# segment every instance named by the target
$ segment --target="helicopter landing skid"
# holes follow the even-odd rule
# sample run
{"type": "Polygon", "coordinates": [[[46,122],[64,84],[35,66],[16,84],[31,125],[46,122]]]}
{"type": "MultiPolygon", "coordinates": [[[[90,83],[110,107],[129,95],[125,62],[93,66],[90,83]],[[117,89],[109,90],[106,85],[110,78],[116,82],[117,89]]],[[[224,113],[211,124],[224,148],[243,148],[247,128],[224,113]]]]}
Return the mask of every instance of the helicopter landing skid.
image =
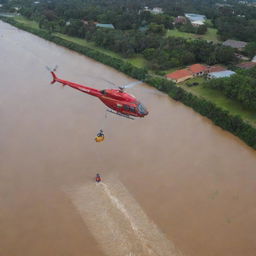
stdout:
{"type": "Polygon", "coordinates": [[[115,114],[129,119],[134,120],[134,118],[130,117],[132,116],[127,115],[112,111],[112,110],[107,109],[107,111],[113,114],[115,114]]]}

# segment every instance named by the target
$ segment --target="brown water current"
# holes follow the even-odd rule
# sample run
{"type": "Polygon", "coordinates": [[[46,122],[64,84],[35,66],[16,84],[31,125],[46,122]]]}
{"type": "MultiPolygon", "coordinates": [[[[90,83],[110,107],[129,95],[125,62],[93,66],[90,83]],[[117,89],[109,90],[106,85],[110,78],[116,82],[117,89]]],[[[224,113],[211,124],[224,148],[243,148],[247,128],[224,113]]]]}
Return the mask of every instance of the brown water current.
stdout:
{"type": "Polygon", "coordinates": [[[61,78],[102,89],[110,87],[105,80],[121,85],[134,80],[111,68],[4,23],[0,23],[0,256],[15,256],[82,256],[128,256],[173,255],[196,256],[256,256],[256,152],[247,146],[236,137],[212,124],[212,122],[196,113],[191,109],[144,84],[128,90],[145,104],[150,112],[148,116],[134,121],[109,114],[105,117],[105,106],[98,99],[82,93],[71,88],[48,84],[51,79],[45,66],[59,65],[57,73],[61,78]],[[94,139],[95,135],[103,126],[106,138],[103,143],[95,144],[94,139]],[[102,184],[95,184],[94,179],[96,173],[101,173],[103,180],[102,184]]]}

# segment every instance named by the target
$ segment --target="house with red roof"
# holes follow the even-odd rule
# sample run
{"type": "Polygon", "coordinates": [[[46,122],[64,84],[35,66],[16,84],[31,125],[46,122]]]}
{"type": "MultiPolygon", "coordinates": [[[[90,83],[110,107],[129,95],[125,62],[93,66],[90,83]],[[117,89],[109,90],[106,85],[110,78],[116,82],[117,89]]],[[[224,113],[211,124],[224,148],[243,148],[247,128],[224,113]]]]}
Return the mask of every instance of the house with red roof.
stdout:
{"type": "Polygon", "coordinates": [[[208,70],[208,67],[200,64],[194,64],[188,67],[188,68],[193,74],[193,76],[201,76],[205,74],[208,70]]]}
{"type": "Polygon", "coordinates": [[[215,66],[210,66],[208,69],[208,73],[217,72],[219,72],[227,70],[228,69],[224,67],[219,65],[213,65],[215,66]]]}
{"type": "Polygon", "coordinates": [[[194,64],[190,66],[189,66],[185,69],[178,70],[167,75],[166,74],[166,78],[173,81],[174,82],[179,83],[191,78],[198,76],[201,76],[208,72],[208,67],[200,64],[194,64]]]}
{"type": "Polygon", "coordinates": [[[190,70],[186,69],[181,69],[166,75],[166,77],[168,80],[172,80],[174,82],[179,83],[184,81],[193,77],[193,74],[190,70]]]}

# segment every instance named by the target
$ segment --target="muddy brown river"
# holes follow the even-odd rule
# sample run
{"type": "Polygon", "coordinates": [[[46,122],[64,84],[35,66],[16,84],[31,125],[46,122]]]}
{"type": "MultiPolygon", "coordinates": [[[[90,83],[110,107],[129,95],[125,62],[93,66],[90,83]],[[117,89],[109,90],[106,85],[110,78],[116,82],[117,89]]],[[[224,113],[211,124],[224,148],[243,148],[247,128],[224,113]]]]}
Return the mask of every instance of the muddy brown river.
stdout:
{"type": "Polygon", "coordinates": [[[97,99],[68,87],[63,87],[57,84],[50,85],[50,76],[45,66],[59,65],[57,73],[61,78],[103,89],[111,86],[105,80],[121,85],[134,81],[120,72],[66,49],[15,28],[0,21],[0,208],[0,256],[7,256],[147,256],[166,256],[170,255],[197,256],[256,256],[256,153],[237,138],[212,124],[209,120],[196,113],[191,109],[144,84],[128,90],[145,104],[150,112],[148,116],[135,121],[109,114],[105,117],[105,106],[97,99]],[[103,143],[95,143],[94,138],[100,128],[104,129],[106,138],[103,143]],[[95,184],[94,178],[96,173],[101,173],[103,180],[101,184],[95,184]]]}

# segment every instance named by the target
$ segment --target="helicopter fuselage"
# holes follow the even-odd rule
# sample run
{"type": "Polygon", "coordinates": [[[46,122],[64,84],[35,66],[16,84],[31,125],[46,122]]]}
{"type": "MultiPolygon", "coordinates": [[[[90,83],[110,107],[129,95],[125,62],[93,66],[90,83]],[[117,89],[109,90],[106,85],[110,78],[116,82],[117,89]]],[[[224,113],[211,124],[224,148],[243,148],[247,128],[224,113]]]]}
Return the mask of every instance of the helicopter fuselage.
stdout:
{"type": "Polygon", "coordinates": [[[144,106],[132,95],[127,93],[122,90],[118,89],[110,89],[100,90],[82,85],[64,80],[58,78],[52,70],[51,73],[53,77],[52,84],[56,82],[60,82],[63,86],[67,85],[73,88],[85,93],[99,98],[106,106],[115,111],[118,113],[120,113],[125,116],[143,117],[147,115],[149,113],[148,112],[144,106]]]}

